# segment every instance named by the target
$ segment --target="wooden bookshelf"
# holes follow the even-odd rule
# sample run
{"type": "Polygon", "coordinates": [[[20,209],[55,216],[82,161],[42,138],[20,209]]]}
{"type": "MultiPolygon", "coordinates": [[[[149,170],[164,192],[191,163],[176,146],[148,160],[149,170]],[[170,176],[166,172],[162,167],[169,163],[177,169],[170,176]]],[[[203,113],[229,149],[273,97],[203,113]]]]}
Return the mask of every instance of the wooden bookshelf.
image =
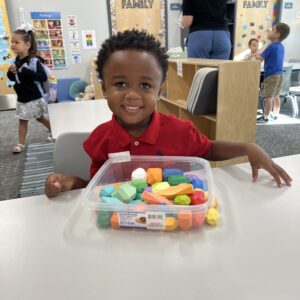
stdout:
{"type": "MultiPolygon", "coordinates": [[[[260,74],[260,63],[249,61],[242,62],[222,60],[188,59],[169,60],[169,68],[167,78],[160,101],[158,103],[158,111],[169,114],[174,114],[180,118],[192,121],[199,130],[213,140],[255,142],[256,132],[256,115],[258,96],[258,90],[260,74]],[[218,68],[218,78],[217,109],[215,115],[194,115],[187,111],[187,99],[192,82],[195,74],[199,69],[204,67],[214,67],[218,68]],[[178,65],[182,66],[182,77],[178,70],[178,65]]],[[[211,166],[224,166],[248,161],[246,157],[242,157],[222,162],[212,162],[211,166]]]]}

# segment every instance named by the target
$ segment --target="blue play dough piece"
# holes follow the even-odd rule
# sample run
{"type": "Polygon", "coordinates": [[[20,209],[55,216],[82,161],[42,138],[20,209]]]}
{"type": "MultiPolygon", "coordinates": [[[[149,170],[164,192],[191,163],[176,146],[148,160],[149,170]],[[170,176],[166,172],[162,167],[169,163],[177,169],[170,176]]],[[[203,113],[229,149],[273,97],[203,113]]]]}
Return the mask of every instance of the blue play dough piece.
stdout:
{"type": "Polygon", "coordinates": [[[107,186],[101,189],[100,193],[100,197],[104,196],[105,197],[109,197],[113,194],[111,193],[116,189],[111,185],[109,186],[107,186]]]}
{"type": "Polygon", "coordinates": [[[179,169],[173,168],[167,168],[163,170],[163,180],[166,181],[167,181],[168,177],[171,176],[179,175],[183,175],[183,171],[179,169]]]}
{"type": "Polygon", "coordinates": [[[115,204],[125,204],[122,201],[115,197],[101,197],[101,201],[102,203],[115,204]]]}

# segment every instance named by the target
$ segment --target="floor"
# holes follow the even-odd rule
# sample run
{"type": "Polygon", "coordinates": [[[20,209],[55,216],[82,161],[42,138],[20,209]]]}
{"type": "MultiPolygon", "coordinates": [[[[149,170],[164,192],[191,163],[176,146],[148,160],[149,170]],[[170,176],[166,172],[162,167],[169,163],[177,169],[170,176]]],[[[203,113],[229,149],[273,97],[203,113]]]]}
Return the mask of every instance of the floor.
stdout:
{"type": "MultiPolygon", "coordinates": [[[[18,193],[20,188],[22,175],[24,167],[25,151],[15,155],[11,153],[12,148],[17,142],[17,134],[18,122],[15,116],[15,110],[9,111],[0,111],[0,171],[0,200],[2,200],[18,198],[18,193]]],[[[300,128],[299,119],[293,119],[297,124],[277,124],[276,126],[264,125],[257,126],[257,143],[272,157],[277,157],[296,154],[300,154],[300,128]]],[[[35,121],[31,121],[29,124],[29,128],[26,143],[29,144],[42,142],[46,142],[48,134],[46,129],[39,123],[35,121]]]]}

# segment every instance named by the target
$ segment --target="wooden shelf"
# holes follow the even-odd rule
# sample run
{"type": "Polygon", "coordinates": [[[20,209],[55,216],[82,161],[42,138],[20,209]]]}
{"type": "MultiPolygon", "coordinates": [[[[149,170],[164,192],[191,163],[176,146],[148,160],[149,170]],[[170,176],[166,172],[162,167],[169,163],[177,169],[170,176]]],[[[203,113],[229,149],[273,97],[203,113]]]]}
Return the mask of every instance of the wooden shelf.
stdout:
{"type": "MultiPolygon", "coordinates": [[[[173,59],[169,61],[169,68],[166,83],[163,90],[163,95],[158,103],[158,111],[169,114],[175,114],[178,118],[189,120],[193,122],[200,132],[206,135],[213,140],[255,142],[256,130],[256,113],[258,97],[258,88],[254,88],[259,86],[260,63],[250,61],[242,62],[219,60],[187,59],[181,59],[175,60],[173,59]],[[193,115],[187,109],[187,100],[190,88],[192,84],[194,76],[198,69],[204,67],[214,67],[218,68],[218,78],[217,107],[215,115],[193,115]],[[183,72],[178,72],[178,64],[181,64],[180,69],[183,72]]],[[[211,166],[220,166],[229,165],[246,161],[245,157],[221,162],[212,162],[211,166]]]]}

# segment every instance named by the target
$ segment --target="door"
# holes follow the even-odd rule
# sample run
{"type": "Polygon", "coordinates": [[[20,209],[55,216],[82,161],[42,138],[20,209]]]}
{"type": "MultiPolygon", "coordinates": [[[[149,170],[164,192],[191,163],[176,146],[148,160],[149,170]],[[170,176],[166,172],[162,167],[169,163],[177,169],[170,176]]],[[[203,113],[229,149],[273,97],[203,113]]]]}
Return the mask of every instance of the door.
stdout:
{"type": "Polygon", "coordinates": [[[115,34],[119,31],[123,31],[131,29],[145,30],[149,33],[155,36],[161,42],[164,47],[167,47],[166,18],[166,0],[107,0],[108,12],[108,18],[110,22],[110,34],[115,34]]]}

